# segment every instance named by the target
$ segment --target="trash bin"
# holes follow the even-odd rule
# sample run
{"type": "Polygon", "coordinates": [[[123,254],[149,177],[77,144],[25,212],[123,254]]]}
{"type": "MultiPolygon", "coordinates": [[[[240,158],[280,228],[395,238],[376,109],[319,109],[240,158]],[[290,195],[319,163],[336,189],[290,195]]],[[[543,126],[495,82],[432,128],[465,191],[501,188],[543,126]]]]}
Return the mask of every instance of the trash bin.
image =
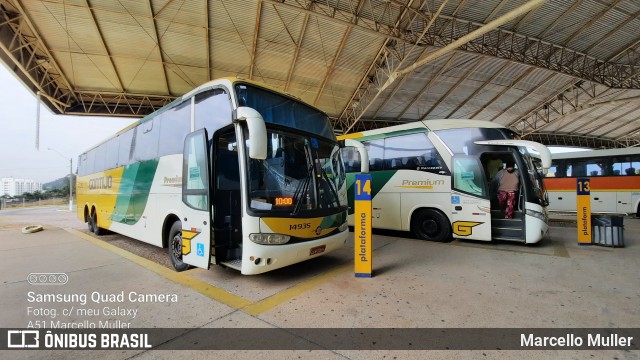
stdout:
{"type": "Polygon", "coordinates": [[[624,247],[623,230],[623,216],[598,215],[594,215],[591,220],[592,228],[592,243],[596,245],[615,247],[624,247]]]}

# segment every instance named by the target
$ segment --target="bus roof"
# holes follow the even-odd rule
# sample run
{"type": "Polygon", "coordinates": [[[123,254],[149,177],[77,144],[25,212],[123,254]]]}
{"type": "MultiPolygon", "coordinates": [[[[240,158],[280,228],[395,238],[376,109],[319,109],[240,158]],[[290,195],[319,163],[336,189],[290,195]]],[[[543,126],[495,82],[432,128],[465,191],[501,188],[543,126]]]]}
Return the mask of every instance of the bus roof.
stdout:
{"type": "Polygon", "coordinates": [[[582,158],[586,158],[606,156],[627,155],[640,154],[640,148],[636,147],[629,148],[610,149],[600,150],[593,150],[561,153],[552,154],[552,159],[565,159],[582,158]]]}
{"type": "Polygon", "coordinates": [[[431,120],[417,121],[398,125],[361,132],[345,134],[337,137],[338,139],[357,138],[368,136],[383,134],[387,134],[423,128],[433,131],[446,129],[465,128],[504,128],[504,126],[493,122],[469,119],[435,119],[431,120]]]}
{"type": "Polygon", "coordinates": [[[185,94],[175,99],[170,103],[136,121],[88,149],[81,154],[86,153],[133,128],[149,120],[172,107],[173,105],[178,104],[187,99],[192,97],[213,87],[221,85],[225,85],[230,88],[232,87],[234,83],[239,82],[258,86],[271,91],[288,96],[320,112],[325,113],[312,105],[307,103],[300,98],[293,95],[287,92],[284,92],[273,87],[260,82],[239,77],[224,77],[209,81],[197,87],[185,94]]]}

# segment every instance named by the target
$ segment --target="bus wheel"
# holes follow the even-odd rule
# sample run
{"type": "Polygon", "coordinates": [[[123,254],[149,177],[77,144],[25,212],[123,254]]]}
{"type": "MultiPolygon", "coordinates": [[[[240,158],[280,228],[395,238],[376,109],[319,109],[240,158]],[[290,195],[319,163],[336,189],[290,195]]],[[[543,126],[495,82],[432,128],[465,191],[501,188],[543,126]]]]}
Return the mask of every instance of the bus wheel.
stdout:
{"type": "Polygon", "coordinates": [[[180,220],[173,223],[169,232],[168,243],[169,244],[168,249],[170,258],[175,270],[179,272],[188,269],[189,265],[182,261],[182,228],[180,220]]]}
{"type": "Polygon", "coordinates": [[[87,220],[88,230],[93,233],[94,231],[94,226],[93,217],[91,216],[89,216],[87,220]]]}
{"type": "Polygon", "coordinates": [[[92,230],[95,235],[99,236],[104,235],[105,232],[104,229],[99,227],[98,224],[97,214],[94,212],[91,218],[92,226],[93,230],[92,230]]]}
{"type": "Polygon", "coordinates": [[[421,240],[425,240],[441,242],[446,242],[451,241],[451,229],[448,218],[445,215],[438,211],[430,209],[423,209],[418,211],[412,216],[411,223],[411,230],[414,235],[421,240]]]}

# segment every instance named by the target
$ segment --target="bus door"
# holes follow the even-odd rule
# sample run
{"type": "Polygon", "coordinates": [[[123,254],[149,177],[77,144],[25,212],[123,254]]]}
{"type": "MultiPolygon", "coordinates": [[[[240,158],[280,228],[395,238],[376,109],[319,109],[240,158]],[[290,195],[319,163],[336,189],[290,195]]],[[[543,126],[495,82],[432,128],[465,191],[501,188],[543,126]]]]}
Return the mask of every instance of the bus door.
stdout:
{"type": "Polygon", "coordinates": [[[211,238],[211,208],[209,202],[210,197],[209,186],[210,163],[207,142],[208,137],[205,129],[201,129],[188,135],[185,140],[183,155],[182,188],[183,211],[182,215],[182,262],[201,268],[208,269],[210,264],[211,238]]]}
{"type": "Polygon", "coordinates": [[[214,136],[214,151],[212,192],[213,220],[213,236],[214,240],[213,257],[216,263],[240,270],[242,254],[242,214],[240,174],[240,168],[236,133],[234,127],[218,131],[214,136]]]}
{"type": "Polygon", "coordinates": [[[451,205],[452,209],[451,216],[452,229],[454,238],[491,241],[491,209],[489,193],[485,176],[480,160],[476,156],[456,155],[452,159],[452,182],[451,205]]]}

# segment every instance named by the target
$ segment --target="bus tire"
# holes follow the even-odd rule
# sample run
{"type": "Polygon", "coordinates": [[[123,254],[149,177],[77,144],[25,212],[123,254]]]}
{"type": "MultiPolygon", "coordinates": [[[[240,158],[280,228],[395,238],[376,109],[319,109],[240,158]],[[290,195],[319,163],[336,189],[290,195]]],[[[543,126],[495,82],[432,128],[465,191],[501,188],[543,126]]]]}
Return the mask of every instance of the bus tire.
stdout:
{"type": "Polygon", "coordinates": [[[106,230],[98,226],[98,220],[96,212],[94,212],[92,216],[93,229],[93,233],[98,236],[104,235],[106,230]]]}
{"type": "Polygon", "coordinates": [[[94,226],[93,217],[91,216],[90,215],[87,219],[87,223],[89,232],[93,233],[94,231],[94,226]]]}
{"type": "Polygon", "coordinates": [[[449,220],[442,212],[432,209],[420,209],[411,217],[411,232],[418,238],[422,240],[441,242],[448,242],[452,240],[451,235],[451,228],[449,220]]]}
{"type": "Polygon", "coordinates": [[[176,271],[180,272],[188,269],[190,266],[182,261],[182,226],[180,221],[175,221],[172,225],[168,234],[168,238],[167,240],[169,256],[173,266],[176,271]]]}

